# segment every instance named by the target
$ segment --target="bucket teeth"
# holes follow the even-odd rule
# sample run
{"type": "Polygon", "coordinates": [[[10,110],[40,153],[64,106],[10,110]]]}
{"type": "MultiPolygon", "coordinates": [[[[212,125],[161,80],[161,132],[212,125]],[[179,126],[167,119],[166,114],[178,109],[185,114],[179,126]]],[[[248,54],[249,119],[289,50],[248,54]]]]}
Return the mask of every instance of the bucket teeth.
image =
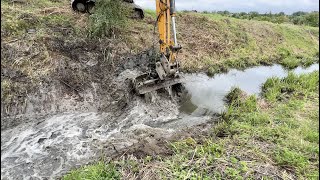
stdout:
{"type": "Polygon", "coordinates": [[[176,78],[172,78],[164,80],[155,79],[151,79],[142,81],[138,82],[140,81],[135,80],[134,86],[137,93],[141,95],[164,88],[169,87],[174,85],[179,84],[181,83],[181,79],[177,77],[176,78]]]}

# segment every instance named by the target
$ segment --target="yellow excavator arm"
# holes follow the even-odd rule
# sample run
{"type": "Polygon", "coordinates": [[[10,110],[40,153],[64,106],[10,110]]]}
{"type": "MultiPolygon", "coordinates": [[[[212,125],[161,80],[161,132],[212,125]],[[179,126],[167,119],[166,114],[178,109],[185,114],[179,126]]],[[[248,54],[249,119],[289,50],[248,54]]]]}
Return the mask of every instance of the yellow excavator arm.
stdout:
{"type": "Polygon", "coordinates": [[[179,63],[176,59],[176,53],[182,48],[177,42],[177,35],[175,21],[176,15],[175,0],[156,0],[157,25],[158,25],[160,49],[161,55],[161,59],[159,63],[158,61],[157,67],[157,71],[161,80],[164,80],[166,77],[171,76],[177,73],[179,67],[179,63]],[[172,40],[171,35],[174,35],[172,40]]]}
{"type": "Polygon", "coordinates": [[[143,94],[163,88],[171,87],[173,85],[180,83],[179,78],[179,63],[177,59],[177,54],[181,47],[177,41],[177,36],[175,20],[176,16],[175,0],[156,0],[156,5],[157,23],[159,35],[160,51],[160,59],[156,60],[155,69],[157,77],[152,77],[147,73],[142,75],[138,77],[134,80],[135,89],[139,94],[143,94]]]}
{"type": "Polygon", "coordinates": [[[171,25],[170,27],[171,21],[171,17],[175,17],[175,12],[172,12],[171,14],[171,9],[170,2],[174,2],[170,0],[156,0],[156,5],[157,21],[159,34],[160,40],[160,49],[162,53],[165,53],[167,48],[175,44],[173,43],[171,39],[171,25]]]}

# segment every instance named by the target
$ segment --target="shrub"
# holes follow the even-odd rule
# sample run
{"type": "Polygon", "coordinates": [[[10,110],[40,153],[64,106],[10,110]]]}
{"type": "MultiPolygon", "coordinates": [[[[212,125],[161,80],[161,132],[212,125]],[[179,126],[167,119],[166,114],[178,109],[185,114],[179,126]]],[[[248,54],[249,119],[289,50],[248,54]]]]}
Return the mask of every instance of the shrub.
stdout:
{"type": "Polygon", "coordinates": [[[96,3],[94,13],[90,17],[89,35],[92,37],[110,37],[118,35],[125,30],[128,26],[128,18],[130,14],[132,11],[127,5],[120,0],[98,0],[96,3]]]}

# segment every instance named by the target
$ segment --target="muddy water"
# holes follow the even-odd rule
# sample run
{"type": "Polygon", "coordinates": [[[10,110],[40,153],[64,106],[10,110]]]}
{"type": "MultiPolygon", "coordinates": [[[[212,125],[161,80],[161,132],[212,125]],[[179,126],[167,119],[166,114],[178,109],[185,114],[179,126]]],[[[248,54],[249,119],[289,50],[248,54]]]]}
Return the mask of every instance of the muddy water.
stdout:
{"type": "MultiPolygon", "coordinates": [[[[222,113],[225,109],[225,104],[223,100],[227,93],[234,87],[238,87],[247,93],[252,95],[253,94],[259,95],[261,91],[261,86],[268,78],[273,77],[277,77],[282,78],[288,76],[288,71],[279,65],[275,65],[271,66],[263,66],[251,68],[247,69],[243,71],[237,70],[232,70],[225,74],[219,74],[212,78],[208,77],[207,75],[201,74],[185,75],[184,85],[189,93],[185,95],[183,102],[182,102],[180,107],[180,111],[190,115],[195,114],[204,113],[208,114],[208,112],[217,113],[222,113]]],[[[292,71],[297,74],[301,74],[316,71],[314,70],[319,70],[319,64],[315,64],[307,68],[298,67],[292,71]]]]}
{"type": "MultiPolygon", "coordinates": [[[[80,111],[63,113],[31,122],[22,124],[10,129],[7,129],[1,132],[1,179],[55,179],[59,177],[72,169],[89,163],[95,161],[103,156],[109,157],[125,151],[128,147],[137,146],[143,142],[148,142],[153,143],[152,137],[155,139],[166,139],[172,137],[177,129],[189,127],[202,123],[203,121],[188,122],[173,125],[175,119],[179,119],[178,103],[165,95],[155,93],[152,97],[152,102],[146,104],[144,99],[134,95],[126,107],[119,112],[102,113],[92,112],[84,113],[80,111]]],[[[125,79],[131,76],[131,72],[124,72],[115,79],[116,83],[120,85],[126,82],[125,79]]]]}
{"type": "Polygon", "coordinates": [[[60,173],[63,169],[67,169],[78,164],[83,164],[98,153],[96,148],[95,139],[99,139],[100,143],[104,141],[113,133],[117,131],[115,130],[111,131],[108,125],[104,125],[101,117],[94,113],[88,113],[84,114],[67,114],[55,116],[44,120],[44,122],[37,124],[24,124],[10,130],[5,131],[1,135],[1,177],[6,177],[9,179],[20,179],[54,177],[60,173]]]}
{"type": "MultiPolygon", "coordinates": [[[[160,138],[168,138],[183,128],[191,127],[214,120],[214,113],[223,111],[224,105],[222,99],[229,90],[234,86],[238,86],[249,93],[254,94],[258,94],[260,90],[260,85],[269,77],[274,76],[283,77],[288,73],[280,66],[275,65],[270,67],[264,67],[252,68],[245,71],[241,71],[233,70],[226,74],[218,75],[211,79],[205,75],[185,75],[184,80],[185,86],[189,93],[183,97],[182,104],[154,93],[152,103],[146,104],[143,99],[139,98],[132,99],[127,108],[121,111],[122,115],[116,117],[113,113],[81,112],[63,113],[32,122],[23,124],[18,126],[1,132],[1,179],[54,179],[74,168],[95,161],[103,155],[110,156],[128,148],[142,141],[151,141],[149,137],[160,138]]],[[[319,69],[317,64],[307,69],[297,68],[296,73],[303,73],[319,69]]],[[[130,71],[120,75],[117,83],[121,83],[125,76],[130,76],[130,71]]]]}
{"type": "Polygon", "coordinates": [[[61,114],[45,119],[41,122],[35,123],[22,124],[14,128],[1,132],[1,175],[2,179],[42,179],[46,178],[50,179],[58,177],[67,172],[71,169],[92,162],[96,160],[105,154],[108,156],[120,152],[124,149],[133,145],[138,142],[142,135],[150,133],[154,136],[163,137],[168,137],[173,133],[173,129],[163,129],[146,125],[149,123],[160,122],[165,123],[177,117],[178,112],[177,105],[165,100],[155,104],[146,105],[143,101],[138,100],[132,103],[129,111],[124,111],[122,116],[118,118],[114,118],[113,114],[99,114],[95,112],[87,113],[69,113],[61,114]],[[144,133],[137,135],[133,133],[142,129],[144,133]],[[167,107],[163,110],[161,107],[167,107]]]}

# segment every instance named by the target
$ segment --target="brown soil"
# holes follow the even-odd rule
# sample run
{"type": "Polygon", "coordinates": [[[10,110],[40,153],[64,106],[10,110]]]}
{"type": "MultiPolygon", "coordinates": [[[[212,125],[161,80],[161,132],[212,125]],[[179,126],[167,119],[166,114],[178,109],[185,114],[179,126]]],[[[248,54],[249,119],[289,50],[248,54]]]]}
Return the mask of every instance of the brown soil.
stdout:
{"type": "Polygon", "coordinates": [[[76,109],[95,109],[95,111],[102,111],[108,109],[115,109],[110,107],[112,101],[116,101],[120,103],[119,107],[122,108],[127,104],[121,102],[124,97],[124,91],[130,91],[127,86],[123,92],[112,82],[120,73],[126,69],[139,69],[143,70],[148,67],[148,62],[154,51],[152,49],[136,54],[130,53],[126,45],[119,41],[106,39],[102,41],[87,39],[74,39],[69,36],[59,38],[57,37],[45,37],[38,39],[31,35],[21,40],[10,42],[2,42],[1,55],[2,60],[1,67],[1,75],[2,85],[5,81],[7,88],[3,86],[1,116],[3,119],[1,129],[5,129],[19,124],[23,118],[29,119],[57,113],[65,111],[72,111],[76,109]],[[61,101],[70,99],[74,99],[75,106],[63,108],[59,108],[61,101]],[[87,94],[89,92],[93,93],[94,90],[96,98],[88,100],[87,94]],[[83,105],[87,100],[89,104],[83,105]],[[33,45],[29,46],[31,40],[33,45]],[[85,106],[85,108],[74,108],[85,106]]]}
{"type": "Polygon", "coordinates": [[[201,140],[201,137],[209,136],[208,135],[213,132],[210,131],[213,124],[203,124],[194,127],[180,130],[171,135],[167,137],[163,137],[163,135],[156,132],[144,132],[143,136],[139,135],[142,132],[136,132],[136,135],[141,137],[139,141],[129,148],[119,151],[112,157],[115,159],[119,159],[120,157],[133,155],[135,158],[142,159],[148,156],[155,157],[161,156],[162,157],[166,156],[170,156],[174,153],[170,147],[170,142],[176,142],[174,141],[184,140],[189,138],[201,140]]]}

